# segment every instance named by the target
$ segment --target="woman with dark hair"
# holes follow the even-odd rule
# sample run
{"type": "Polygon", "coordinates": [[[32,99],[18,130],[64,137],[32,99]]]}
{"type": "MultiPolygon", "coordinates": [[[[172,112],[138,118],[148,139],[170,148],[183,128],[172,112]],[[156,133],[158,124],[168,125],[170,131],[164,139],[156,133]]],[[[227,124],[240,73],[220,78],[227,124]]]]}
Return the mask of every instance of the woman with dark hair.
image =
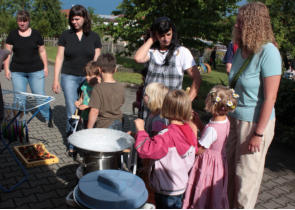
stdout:
{"type": "MultiPolygon", "coordinates": [[[[78,88],[85,79],[85,72],[83,69],[90,60],[97,60],[101,51],[101,44],[100,37],[95,32],[91,31],[91,20],[87,11],[82,5],[76,5],[71,8],[69,15],[69,24],[71,28],[63,32],[58,41],[58,49],[55,63],[54,74],[54,81],[51,89],[56,93],[60,93],[59,75],[61,71],[61,86],[64,93],[65,101],[66,103],[67,119],[66,129],[67,135],[70,135],[73,129],[70,122],[71,117],[74,113],[76,108],[74,103],[78,98],[78,88]]],[[[70,156],[74,155],[73,147],[70,144],[69,151],[70,156]]]]}
{"type": "Polygon", "coordinates": [[[156,82],[162,83],[170,89],[181,89],[182,87],[183,76],[185,71],[193,78],[193,82],[191,86],[189,94],[192,101],[196,97],[201,80],[201,77],[193,57],[191,53],[187,48],[180,46],[178,40],[175,26],[171,20],[167,17],[160,17],[152,24],[151,28],[150,37],[146,41],[137,51],[134,57],[135,61],[139,63],[144,63],[148,62],[148,71],[145,82],[146,87],[149,83],[156,82]]]}
{"type": "MultiPolygon", "coordinates": [[[[35,30],[30,27],[30,14],[26,11],[22,10],[17,13],[16,18],[18,28],[10,32],[6,40],[6,44],[5,46],[8,51],[13,52],[11,64],[10,61],[10,54],[4,63],[5,76],[8,80],[12,79],[13,91],[27,92],[27,84],[29,83],[32,93],[36,94],[45,95],[45,78],[48,74],[48,67],[46,50],[44,44],[44,42],[39,32],[35,30]]],[[[52,127],[50,112],[50,105],[48,104],[41,110],[41,114],[48,123],[49,126],[52,127]]]]}
{"type": "Polygon", "coordinates": [[[228,139],[227,152],[229,171],[229,176],[228,191],[230,208],[242,208],[253,209],[255,205],[263,175],[266,154],[274,136],[275,122],[275,112],[274,107],[280,82],[282,69],[282,61],[273,33],[268,8],[262,2],[252,2],[240,7],[238,13],[234,30],[234,43],[237,43],[239,47],[234,57],[231,70],[229,74],[229,82],[239,96],[239,100],[235,111],[230,114],[231,127],[228,139]]]}

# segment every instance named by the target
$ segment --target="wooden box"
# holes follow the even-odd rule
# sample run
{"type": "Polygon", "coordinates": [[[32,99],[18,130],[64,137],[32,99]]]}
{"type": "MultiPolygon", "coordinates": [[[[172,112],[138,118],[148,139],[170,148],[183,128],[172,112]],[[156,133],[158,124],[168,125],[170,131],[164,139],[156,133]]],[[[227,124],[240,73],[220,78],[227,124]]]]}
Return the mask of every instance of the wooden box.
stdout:
{"type": "Polygon", "coordinates": [[[37,144],[30,144],[18,146],[14,146],[14,150],[16,154],[19,158],[24,164],[27,168],[42,165],[49,165],[54,164],[59,162],[59,158],[54,155],[49,153],[45,147],[44,144],[40,143],[35,143],[37,144]]]}

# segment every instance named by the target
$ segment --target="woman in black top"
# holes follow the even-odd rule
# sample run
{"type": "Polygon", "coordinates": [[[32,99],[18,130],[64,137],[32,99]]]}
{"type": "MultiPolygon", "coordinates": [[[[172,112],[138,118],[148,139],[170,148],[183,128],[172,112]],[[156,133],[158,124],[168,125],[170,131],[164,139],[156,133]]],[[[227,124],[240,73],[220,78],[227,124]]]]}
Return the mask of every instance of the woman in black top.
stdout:
{"type": "MultiPolygon", "coordinates": [[[[91,21],[87,11],[82,5],[76,5],[71,8],[69,15],[69,24],[71,28],[63,32],[58,41],[58,49],[56,58],[54,71],[55,71],[52,89],[55,93],[59,93],[61,87],[64,93],[67,115],[67,122],[66,129],[67,135],[71,134],[73,127],[70,122],[71,117],[74,113],[76,108],[74,103],[78,98],[77,90],[86,77],[84,69],[85,65],[91,60],[97,60],[100,54],[101,46],[100,37],[95,32],[91,31],[91,21]],[[60,87],[59,78],[60,71],[61,73],[61,85],[60,87]]],[[[70,153],[73,151],[71,145],[69,149],[70,153]]]]}
{"type": "MultiPolygon", "coordinates": [[[[5,75],[8,80],[12,80],[13,87],[14,91],[27,92],[27,84],[29,83],[32,93],[38,94],[45,95],[45,77],[47,77],[48,73],[47,55],[46,52],[43,39],[38,31],[30,28],[30,14],[26,11],[23,10],[18,12],[16,19],[17,21],[18,28],[10,32],[7,38],[5,48],[10,51],[14,51],[13,52],[12,60],[9,66],[10,56],[5,60],[4,65],[5,75]]],[[[50,107],[48,103],[40,112],[47,122],[49,122],[49,126],[51,126],[50,115],[50,107]]]]}

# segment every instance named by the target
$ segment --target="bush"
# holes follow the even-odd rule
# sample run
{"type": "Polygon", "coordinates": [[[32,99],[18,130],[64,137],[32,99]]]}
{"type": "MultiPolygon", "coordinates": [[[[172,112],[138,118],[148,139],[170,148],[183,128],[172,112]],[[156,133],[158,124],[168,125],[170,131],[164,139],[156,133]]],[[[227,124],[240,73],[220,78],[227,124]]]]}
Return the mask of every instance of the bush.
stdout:
{"type": "Polygon", "coordinates": [[[275,136],[275,140],[279,142],[285,143],[295,148],[295,140],[294,142],[295,130],[294,128],[295,124],[295,118],[294,114],[295,106],[295,82],[291,80],[286,79],[282,78],[280,86],[278,93],[277,99],[275,107],[276,111],[276,121],[275,136]]]}

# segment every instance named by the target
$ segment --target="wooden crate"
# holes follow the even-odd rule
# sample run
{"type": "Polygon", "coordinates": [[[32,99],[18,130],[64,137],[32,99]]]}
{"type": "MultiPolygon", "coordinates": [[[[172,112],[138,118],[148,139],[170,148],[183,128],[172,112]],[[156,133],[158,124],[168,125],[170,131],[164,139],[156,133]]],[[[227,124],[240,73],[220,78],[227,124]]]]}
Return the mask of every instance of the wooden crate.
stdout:
{"type": "Polygon", "coordinates": [[[18,146],[14,146],[14,148],[13,148],[16,154],[19,158],[24,164],[27,168],[43,165],[49,165],[54,164],[59,162],[59,161],[58,157],[54,155],[49,153],[45,147],[44,144],[40,143],[35,143],[37,144],[30,144],[18,146]],[[37,149],[38,147],[42,148],[43,151],[40,153],[39,154],[37,149]]]}

